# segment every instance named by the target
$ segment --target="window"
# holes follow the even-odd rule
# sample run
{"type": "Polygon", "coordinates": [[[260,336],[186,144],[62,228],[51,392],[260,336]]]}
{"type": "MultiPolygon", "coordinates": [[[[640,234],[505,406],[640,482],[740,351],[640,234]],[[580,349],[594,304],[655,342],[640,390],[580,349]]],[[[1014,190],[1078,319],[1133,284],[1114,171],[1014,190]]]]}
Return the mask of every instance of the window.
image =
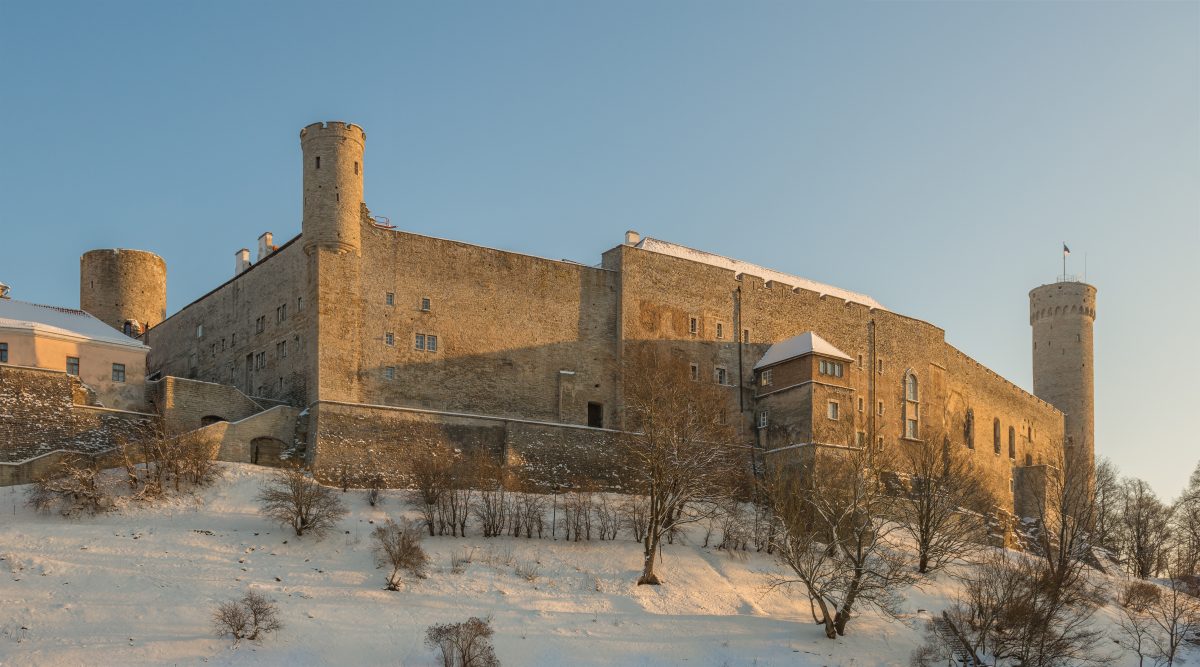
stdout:
{"type": "Polygon", "coordinates": [[[266,352],[259,352],[255,354],[254,361],[254,365],[256,369],[261,369],[266,367],[266,352]]]}
{"type": "Polygon", "coordinates": [[[385,304],[389,306],[394,306],[394,292],[387,292],[385,296],[385,304]]]}
{"type": "Polygon", "coordinates": [[[8,343],[0,343],[0,363],[8,363],[8,343]]]}
{"type": "Polygon", "coordinates": [[[911,439],[919,439],[920,404],[919,399],[919,385],[917,376],[910,371],[905,374],[904,383],[905,402],[904,409],[905,437],[911,439]]]}
{"type": "Polygon", "coordinates": [[[256,323],[255,328],[256,333],[260,333],[264,331],[265,327],[265,316],[261,316],[256,319],[256,323]]]}
{"type": "Polygon", "coordinates": [[[596,402],[587,402],[587,426],[597,428],[603,428],[603,404],[596,402]]]}
{"type": "Polygon", "coordinates": [[[695,363],[689,364],[690,379],[693,381],[699,381],[699,365],[695,363]]]}
{"type": "Polygon", "coordinates": [[[724,425],[728,424],[728,410],[722,409],[718,415],[717,424],[724,425]]]}
{"type": "Polygon", "coordinates": [[[66,373],[69,375],[79,376],[79,368],[80,366],[78,357],[72,357],[68,356],[66,359],[66,373]]]}
{"type": "Polygon", "coordinates": [[[419,333],[415,335],[415,350],[425,350],[425,335],[419,333]]]}
{"type": "Polygon", "coordinates": [[[860,370],[863,366],[863,355],[858,353],[857,358],[857,365],[860,370]]]}
{"type": "Polygon", "coordinates": [[[723,339],[723,323],[716,323],[716,339],[723,339]]]}
{"type": "Polygon", "coordinates": [[[112,382],[125,382],[126,378],[125,371],[125,365],[118,363],[112,363],[112,382]]]}
{"type": "Polygon", "coordinates": [[[758,413],[757,427],[760,429],[764,429],[768,427],[769,421],[769,412],[765,410],[758,413]]]}
{"type": "Polygon", "coordinates": [[[316,156],[315,159],[315,169],[320,169],[320,166],[321,160],[320,156],[316,156]]]}
{"type": "Polygon", "coordinates": [[[838,420],[839,416],[839,404],[834,401],[829,401],[827,407],[827,417],[832,420],[838,420]]]}
{"type": "Polygon", "coordinates": [[[427,343],[427,352],[436,352],[438,344],[438,339],[436,335],[427,335],[426,339],[427,343]]]}
{"type": "Polygon", "coordinates": [[[276,308],[276,319],[277,323],[282,323],[287,317],[286,303],[281,305],[276,308]]]}
{"type": "Polygon", "coordinates": [[[1010,426],[1008,430],[1008,455],[1010,459],[1015,460],[1016,458],[1016,436],[1014,427],[1010,426]]]}
{"type": "Polygon", "coordinates": [[[287,352],[286,341],[281,341],[277,343],[276,348],[277,358],[287,358],[287,352]]]}
{"type": "Polygon", "coordinates": [[[385,332],[385,344],[389,346],[394,346],[394,334],[391,332],[385,332]]]}
{"type": "Polygon", "coordinates": [[[1025,457],[1025,465],[1030,467],[1033,463],[1032,455],[1028,453],[1027,453],[1025,457]]]}
{"type": "Polygon", "coordinates": [[[431,309],[431,299],[427,297],[422,297],[420,303],[420,310],[428,313],[431,309]]]}
{"type": "Polygon", "coordinates": [[[384,368],[384,375],[385,379],[389,380],[393,380],[395,376],[395,367],[389,366],[384,368]]]}
{"type": "Polygon", "coordinates": [[[858,410],[860,413],[864,411],[864,403],[865,403],[864,399],[860,397],[859,399],[858,397],[858,410]]]}
{"type": "Polygon", "coordinates": [[[359,164],[356,160],[354,163],[354,174],[357,175],[359,174],[359,164]]]}
{"type": "Polygon", "coordinates": [[[743,332],[743,343],[747,345],[750,341],[750,334],[749,329],[744,329],[743,332]]]}
{"type": "Polygon", "coordinates": [[[772,374],[772,370],[763,370],[760,375],[760,385],[764,387],[771,386],[773,381],[772,374]]]}
{"type": "Polygon", "coordinates": [[[715,367],[715,379],[716,383],[720,385],[724,385],[728,384],[728,376],[727,369],[723,367],[715,367]]]}
{"type": "Polygon", "coordinates": [[[236,332],[231,333],[231,339],[230,346],[232,347],[236,346],[236,332]]]}
{"type": "Polygon", "coordinates": [[[877,414],[879,415],[883,415],[884,413],[884,409],[885,409],[883,400],[878,402],[877,410],[877,414]]]}
{"type": "Polygon", "coordinates": [[[199,338],[203,337],[203,326],[202,324],[198,324],[196,328],[196,337],[199,338]]]}
{"type": "Polygon", "coordinates": [[[877,360],[877,372],[881,374],[883,373],[884,363],[882,359],[878,359],[880,360],[877,360]]]}
{"type": "Polygon", "coordinates": [[[974,416],[972,408],[967,408],[964,424],[964,440],[968,449],[974,449],[974,416]]]}
{"type": "Polygon", "coordinates": [[[698,334],[698,319],[692,316],[689,320],[689,333],[693,335],[698,334]]]}
{"type": "Polygon", "coordinates": [[[865,446],[865,436],[866,438],[865,432],[859,431],[856,434],[856,446],[861,447],[865,446]]]}
{"type": "Polygon", "coordinates": [[[132,332],[132,323],[129,321],[125,321],[122,330],[124,335],[130,336],[132,332]]]}
{"type": "Polygon", "coordinates": [[[302,311],[303,309],[303,298],[301,297],[297,297],[297,311],[302,311]]]}
{"type": "Polygon", "coordinates": [[[998,418],[995,417],[993,427],[994,453],[998,456],[1001,452],[1001,426],[998,418]]]}
{"type": "Polygon", "coordinates": [[[822,374],[838,377],[843,377],[843,364],[839,362],[820,360],[819,365],[819,372],[822,374]]]}

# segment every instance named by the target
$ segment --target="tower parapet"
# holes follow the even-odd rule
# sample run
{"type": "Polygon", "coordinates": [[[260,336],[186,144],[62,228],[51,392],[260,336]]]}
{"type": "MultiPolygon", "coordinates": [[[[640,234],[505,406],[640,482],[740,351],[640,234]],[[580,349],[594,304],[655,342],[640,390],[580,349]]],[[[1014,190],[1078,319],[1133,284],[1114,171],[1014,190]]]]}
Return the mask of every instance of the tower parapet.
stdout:
{"type": "Polygon", "coordinates": [[[301,130],[300,135],[303,158],[303,221],[302,226],[303,246],[306,252],[311,254],[313,247],[320,247],[338,252],[358,252],[360,245],[361,207],[363,203],[363,156],[365,144],[365,132],[360,126],[342,122],[332,121],[312,124],[301,130]]]}
{"type": "Polygon", "coordinates": [[[1033,337],[1033,374],[1034,394],[1065,413],[1066,450],[1069,458],[1081,457],[1089,471],[1094,459],[1094,392],[1093,325],[1096,315],[1096,287],[1086,283],[1065,281],[1038,287],[1030,291],[1030,321],[1033,337]]]}
{"type": "Polygon", "coordinates": [[[166,268],[164,260],[159,256],[148,251],[125,249],[96,249],[84,253],[80,260],[80,309],[128,335],[135,336],[164,320],[166,309],[166,268]]]}

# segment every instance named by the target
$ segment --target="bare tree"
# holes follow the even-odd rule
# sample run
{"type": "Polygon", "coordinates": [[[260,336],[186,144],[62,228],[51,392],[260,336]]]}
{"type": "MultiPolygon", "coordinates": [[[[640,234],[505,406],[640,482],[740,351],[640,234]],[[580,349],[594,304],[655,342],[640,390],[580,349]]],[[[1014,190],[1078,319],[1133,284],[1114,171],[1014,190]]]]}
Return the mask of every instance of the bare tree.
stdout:
{"type": "Polygon", "coordinates": [[[409,501],[419,509],[430,536],[437,534],[444,534],[446,527],[440,511],[451,484],[452,451],[447,447],[435,446],[417,456],[412,463],[412,475],[413,487],[408,493],[409,501]]]}
{"type": "Polygon", "coordinates": [[[1148,606],[1148,616],[1156,627],[1156,632],[1150,637],[1157,650],[1158,657],[1168,665],[1174,665],[1178,656],[1179,647],[1186,640],[1195,638],[1200,631],[1200,600],[1186,592],[1182,583],[1171,578],[1164,590],[1156,601],[1148,606]]]}
{"type": "Polygon", "coordinates": [[[504,471],[498,463],[484,453],[474,458],[474,480],[471,484],[478,487],[478,501],[474,506],[474,512],[481,525],[483,537],[496,537],[505,533],[511,511],[512,499],[505,486],[504,471]]]}
{"type": "Polygon", "coordinates": [[[1120,613],[1116,620],[1121,633],[1113,639],[1120,647],[1137,655],[1140,667],[1144,667],[1146,657],[1155,658],[1154,624],[1147,614],[1149,607],[1159,601],[1161,594],[1158,586],[1137,579],[1124,585],[1118,597],[1120,613]]]}
{"type": "Polygon", "coordinates": [[[433,625],[426,629],[425,643],[428,647],[438,651],[441,655],[443,667],[499,667],[500,663],[489,640],[495,634],[490,624],[491,618],[472,617],[463,622],[433,625]]]}
{"type": "Polygon", "coordinates": [[[987,514],[994,504],[979,473],[970,459],[957,450],[949,450],[948,441],[935,436],[919,443],[906,443],[902,460],[901,498],[895,504],[894,518],[917,546],[917,572],[924,573],[938,570],[954,560],[969,557],[978,551],[987,538],[987,514]]]}
{"type": "Polygon", "coordinates": [[[429,559],[421,544],[422,534],[420,524],[408,521],[398,524],[390,519],[383,524],[376,526],[372,533],[377,567],[390,569],[387,578],[387,590],[398,591],[403,582],[400,572],[408,571],[413,577],[424,579],[429,559]]]}
{"type": "Polygon", "coordinates": [[[1093,495],[1095,504],[1094,525],[1091,532],[1091,543],[1108,551],[1115,560],[1121,550],[1119,525],[1120,521],[1120,508],[1122,492],[1117,468],[1108,458],[1102,458],[1097,460],[1093,477],[1093,495]]]}
{"type": "Polygon", "coordinates": [[[1081,581],[1083,571],[1091,550],[1089,531],[1096,521],[1096,504],[1092,489],[1092,470],[1076,458],[1065,457],[1060,454],[1047,475],[1044,493],[1035,495],[1034,503],[1039,529],[1033,546],[1046,563],[1046,580],[1054,590],[1071,588],[1081,581]]]}
{"type": "Polygon", "coordinates": [[[1172,518],[1172,530],[1174,549],[1174,559],[1173,570],[1183,576],[1200,574],[1200,465],[1198,465],[1191,475],[1188,485],[1180,497],[1175,503],[1172,518]]]}
{"type": "Polygon", "coordinates": [[[1122,557],[1130,572],[1141,579],[1153,576],[1166,567],[1167,549],[1169,543],[1170,509],[1160,501],[1147,483],[1139,479],[1128,479],[1121,485],[1120,526],[1124,535],[1122,557]]]}
{"type": "Polygon", "coordinates": [[[64,516],[73,516],[81,513],[96,514],[110,508],[112,504],[111,492],[102,481],[100,468],[95,460],[85,455],[66,455],[54,466],[50,473],[35,480],[27,493],[27,503],[39,511],[49,511],[56,508],[64,516]]]}
{"type": "Polygon", "coordinates": [[[889,615],[897,615],[901,599],[898,592],[915,581],[910,564],[897,540],[899,528],[888,520],[891,503],[876,466],[877,448],[871,445],[862,448],[813,452],[800,470],[778,467],[770,473],[770,496],[778,525],[774,542],[776,555],[795,577],[775,579],[774,586],[796,583],[805,585],[815,622],[822,624],[829,639],[844,634],[857,606],[867,605],[889,615]]]}
{"type": "Polygon", "coordinates": [[[307,532],[319,537],[333,527],[347,512],[339,497],[330,488],[322,486],[308,476],[303,469],[293,468],[277,472],[262,486],[258,498],[263,515],[284,525],[290,525],[298,536],[302,536],[307,532]]]}
{"type": "Polygon", "coordinates": [[[233,637],[236,645],[241,639],[258,640],[260,636],[282,629],[283,625],[278,616],[279,612],[277,604],[266,596],[253,590],[247,590],[241,599],[223,602],[213,611],[213,625],[215,634],[219,637],[229,635],[233,637]]]}
{"type": "Polygon", "coordinates": [[[656,348],[645,348],[632,353],[629,359],[624,407],[628,432],[620,443],[628,481],[635,492],[646,497],[648,505],[646,534],[643,540],[643,570],[637,584],[661,584],[654,567],[663,538],[683,523],[700,520],[704,517],[696,512],[684,512],[688,505],[720,497],[736,469],[740,458],[735,448],[736,431],[723,417],[728,409],[729,393],[719,385],[691,380],[685,363],[656,348]]]}

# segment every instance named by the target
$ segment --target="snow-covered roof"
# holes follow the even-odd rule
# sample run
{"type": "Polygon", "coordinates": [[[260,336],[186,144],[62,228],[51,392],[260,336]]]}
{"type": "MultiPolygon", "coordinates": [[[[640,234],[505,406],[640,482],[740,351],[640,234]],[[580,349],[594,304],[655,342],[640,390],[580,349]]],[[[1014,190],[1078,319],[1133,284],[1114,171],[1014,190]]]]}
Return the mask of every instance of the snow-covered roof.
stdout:
{"type": "Polygon", "coordinates": [[[766,353],[754,366],[755,370],[809,354],[816,354],[851,361],[850,357],[821,337],[813,332],[809,331],[774,344],[768,349],[766,353]]]}
{"type": "Polygon", "coordinates": [[[781,272],[738,260],[648,237],[643,237],[635,244],[637,248],[728,269],[738,273],[745,273],[759,277],[767,281],[775,281],[796,287],[840,298],[844,300],[883,310],[887,310],[883,305],[869,296],[815,281],[781,272]]]}
{"type": "Polygon", "coordinates": [[[0,299],[0,328],[26,329],[35,334],[49,334],[74,338],[78,338],[138,348],[146,348],[144,344],[127,336],[84,311],[75,309],[44,305],[9,299],[0,299]]]}

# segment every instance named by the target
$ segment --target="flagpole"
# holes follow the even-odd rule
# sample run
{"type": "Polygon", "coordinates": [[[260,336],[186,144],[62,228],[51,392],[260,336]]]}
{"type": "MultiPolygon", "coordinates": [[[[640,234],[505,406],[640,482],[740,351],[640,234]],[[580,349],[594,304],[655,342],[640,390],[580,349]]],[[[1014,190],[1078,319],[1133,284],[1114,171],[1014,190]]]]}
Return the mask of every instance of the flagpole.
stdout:
{"type": "Polygon", "coordinates": [[[1061,281],[1066,281],[1066,261],[1067,253],[1066,249],[1067,247],[1064,240],[1063,245],[1063,251],[1062,256],[1063,264],[1063,268],[1061,281]]]}

